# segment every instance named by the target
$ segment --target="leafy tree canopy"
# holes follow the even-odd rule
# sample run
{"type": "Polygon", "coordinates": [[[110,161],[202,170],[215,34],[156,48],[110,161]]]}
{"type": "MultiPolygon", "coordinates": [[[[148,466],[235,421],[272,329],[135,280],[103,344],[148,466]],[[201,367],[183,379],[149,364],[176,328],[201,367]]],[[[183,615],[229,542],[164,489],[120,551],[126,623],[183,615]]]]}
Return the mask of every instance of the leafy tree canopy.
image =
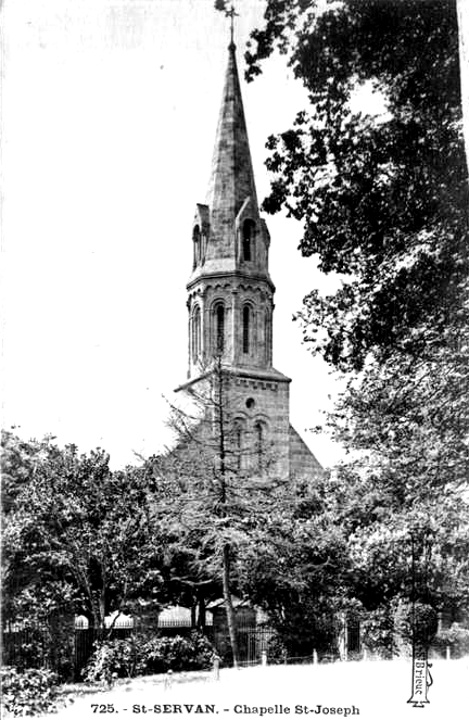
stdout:
{"type": "Polygon", "coordinates": [[[101,448],[81,456],[73,444],[61,449],[50,438],[40,441],[23,441],[10,432],[2,432],[2,464],[4,519],[3,545],[5,612],[11,619],[20,618],[35,622],[48,618],[52,612],[67,611],[85,615],[93,626],[103,627],[106,614],[128,610],[137,599],[154,597],[161,584],[160,563],[161,559],[150,500],[143,475],[135,469],[112,473],[109,468],[109,457],[101,448]]]}
{"type": "Polygon", "coordinates": [[[341,273],[344,283],[334,295],[324,297],[314,288],[306,298],[300,315],[306,342],[329,363],[352,378],[330,421],[334,434],[348,448],[375,453],[374,461],[392,467],[395,481],[408,488],[408,502],[427,489],[466,483],[469,468],[468,367],[469,328],[468,231],[469,188],[462,135],[456,2],[452,0],[412,0],[400,3],[380,0],[350,0],[319,2],[312,0],[266,0],[265,26],[252,32],[251,46],[246,55],[250,80],[261,71],[262,62],[276,49],[286,54],[295,74],[308,89],[310,105],[296,116],[290,129],[268,141],[272,190],[263,207],[271,213],[284,209],[305,225],[300,248],[304,255],[316,253],[322,271],[341,273]],[[353,102],[358,90],[372,86],[385,105],[379,115],[353,102]]]}
{"type": "Polygon", "coordinates": [[[347,545],[348,591],[378,613],[398,597],[411,597],[408,584],[411,537],[427,538],[432,559],[417,571],[421,600],[441,609],[446,601],[464,607],[469,574],[460,548],[467,548],[469,529],[464,493],[469,470],[468,363],[469,333],[468,230],[469,188],[462,133],[456,0],[410,0],[406,2],[375,0],[266,0],[265,24],[253,32],[246,56],[248,81],[261,72],[263,62],[276,50],[286,55],[294,73],[308,91],[309,105],[296,114],[289,129],[268,139],[268,168],[272,174],[271,192],[262,205],[270,214],[283,210],[303,224],[300,252],[317,255],[321,271],[339,273],[344,281],[336,293],[325,297],[312,288],[299,315],[306,343],[336,369],[348,375],[348,384],[328,422],[334,435],[349,450],[359,451],[357,460],[340,469],[339,490],[345,501],[331,505],[334,524],[340,515],[349,531],[347,545]],[[376,110],[362,101],[371,88],[379,102],[376,110]]]}
{"type": "Polygon", "coordinates": [[[264,202],[264,210],[274,213],[283,208],[305,225],[300,248],[305,255],[317,253],[322,271],[343,273],[347,281],[335,295],[324,299],[314,290],[305,300],[303,316],[306,339],[334,365],[344,370],[361,369],[370,352],[382,360],[397,350],[414,355],[423,351],[429,342],[438,343],[448,326],[467,324],[467,309],[462,308],[461,293],[467,294],[467,238],[469,197],[462,139],[458,53],[458,33],[455,3],[449,0],[410,0],[406,3],[377,0],[351,0],[322,2],[299,0],[267,0],[264,27],[253,32],[251,47],[246,54],[249,79],[261,72],[261,63],[277,48],[287,54],[295,74],[307,88],[311,105],[296,116],[292,128],[267,141],[271,153],[267,164],[273,175],[271,195],[264,202]],[[353,111],[352,96],[366,82],[382,95],[387,110],[379,116],[353,111]]]}

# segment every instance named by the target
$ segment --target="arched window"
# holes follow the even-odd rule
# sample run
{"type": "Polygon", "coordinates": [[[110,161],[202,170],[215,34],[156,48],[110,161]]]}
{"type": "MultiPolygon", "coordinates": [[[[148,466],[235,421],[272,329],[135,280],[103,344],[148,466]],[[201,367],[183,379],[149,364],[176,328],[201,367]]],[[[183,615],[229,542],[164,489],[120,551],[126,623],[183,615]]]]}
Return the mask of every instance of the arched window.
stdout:
{"type": "Polygon", "coordinates": [[[264,327],[265,349],[265,359],[267,363],[271,362],[272,352],[272,316],[270,310],[266,310],[265,313],[264,327]]]}
{"type": "Polygon", "coordinates": [[[194,309],[192,317],[192,357],[194,362],[198,360],[201,352],[201,316],[200,307],[197,305],[194,309]]]}
{"type": "Polygon", "coordinates": [[[200,261],[201,257],[201,236],[200,229],[198,225],[196,225],[193,230],[193,267],[195,268],[200,261]]]}
{"type": "Polygon", "coordinates": [[[243,437],[244,431],[242,421],[236,420],[234,424],[234,442],[235,464],[237,470],[241,470],[242,466],[242,459],[244,439],[243,437]]]}
{"type": "Polygon", "coordinates": [[[253,256],[253,246],[255,230],[255,224],[252,220],[246,219],[243,224],[242,251],[243,261],[251,261],[253,256]]]}
{"type": "Polygon", "coordinates": [[[243,337],[242,341],[243,353],[247,354],[250,352],[251,338],[251,309],[248,304],[243,307],[242,325],[243,337]]]}
{"type": "Polygon", "coordinates": [[[220,354],[224,352],[225,344],[225,308],[223,303],[218,303],[215,307],[215,337],[214,348],[216,353],[220,354]]]}
{"type": "Polygon", "coordinates": [[[262,470],[264,466],[265,462],[265,429],[262,423],[258,421],[254,424],[255,446],[255,453],[257,465],[257,470],[262,470]]]}

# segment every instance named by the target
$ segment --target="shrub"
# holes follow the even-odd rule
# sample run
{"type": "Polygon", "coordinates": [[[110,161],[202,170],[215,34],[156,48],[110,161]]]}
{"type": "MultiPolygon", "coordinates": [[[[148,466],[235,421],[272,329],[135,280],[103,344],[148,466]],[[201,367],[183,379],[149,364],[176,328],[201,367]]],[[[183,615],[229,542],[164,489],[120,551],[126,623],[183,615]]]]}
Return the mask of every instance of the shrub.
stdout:
{"type": "Polygon", "coordinates": [[[47,636],[46,632],[42,629],[34,628],[27,628],[27,629],[14,632],[9,634],[15,649],[14,658],[8,658],[8,653],[6,653],[6,661],[8,665],[14,665],[22,672],[30,668],[39,668],[44,667],[48,659],[47,636]]]}
{"type": "Polygon", "coordinates": [[[73,646],[73,628],[64,623],[57,623],[53,626],[42,622],[42,625],[32,626],[28,620],[24,621],[19,620],[18,624],[22,628],[13,630],[5,629],[3,650],[4,654],[4,664],[8,666],[14,666],[21,672],[30,669],[53,668],[62,682],[72,679],[74,673],[73,660],[74,651],[73,646]]]}
{"type": "Polygon", "coordinates": [[[194,632],[188,639],[180,636],[170,637],[156,637],[147,642],[144,646],[147,662],[147,673],[154,673],[165,672],[169,670],[177,671],[206,669],[211,666],[213,655],[213,648],[209,642],[204,636],[194,632]]]}
{"type": "Polygon", "coordinates": [[[273,634],[268,638],[267,647],[267,655],[269,664],[281,664],[286,663],[288,655],[287,649],[283,641],[278,634],[273,634]]]}
{"type": "Polygon", "coordinates": [[[437,633],[438,625],[438,615],[435,609],[429,605],[418,601],[414,603],[401,603],[398,608],[395,614],[395,628],[399,639],[404,646],[411,646],[413,642],[424,647],[428,648],[437,633]]]}
{"type": "Polygon", "coordinates": [[[94,651],[84,671],[84,679],[89,682],[104,681],[110,684],[114,677],[132,677],[143,672],[144,666],[141,640],[137,635],[126,639],[118,639],[96,642],[94,651]]]}
{"type": "Polygon", "coordinates": [[[395,649],[393,640],[394,630],[394,622],[391,608],[386,606],[381,606],[372,611],[369,611],[364,614],[361,622],[362,640],[363,645],[368,651],[385,659],[392,658],[395,649]]]}
{"type": "Polygon", "coordinates": [[[208,669],[211,665],[213,656],[213,648],[207,639],[199,633],[194,633],[188,638],[177,636],[173,637],[159,636],[149,639],[136,635],[124,640],[115,640],[105,641],[98,644],[84,672],[84,679],[89,682],[98,681],[105,681],[110,683],[114,677],[134,677],[135,675],[164,673],[170,670],[176,671],[208,669]]]}
{"type": "Polygon", "coordinates": [[[39,669],[27,669],[21,672],[11,667],[6,667],[1,670],[3,707],[5,711],[17,716],[34,715],[57,710],[56,675],[49,670],[39,669]]]}

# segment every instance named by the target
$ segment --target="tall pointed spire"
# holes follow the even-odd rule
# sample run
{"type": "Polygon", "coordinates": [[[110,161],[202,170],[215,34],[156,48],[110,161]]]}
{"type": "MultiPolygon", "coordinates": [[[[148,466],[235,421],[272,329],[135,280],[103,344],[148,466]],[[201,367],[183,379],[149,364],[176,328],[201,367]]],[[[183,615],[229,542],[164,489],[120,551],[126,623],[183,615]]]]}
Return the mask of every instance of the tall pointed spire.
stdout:
{"type": "Polygon", "coordinates": [[[220,113],[218,123],[207,202],[210,209],[211,234],[215,242],[227,248],[233,235],[234,223],[243,204],[249,197],[253,213],[258,214],[256,191],[240,85],[235,53],[236,47],[231,40],[229,47],[229,55],[220,113]]]}

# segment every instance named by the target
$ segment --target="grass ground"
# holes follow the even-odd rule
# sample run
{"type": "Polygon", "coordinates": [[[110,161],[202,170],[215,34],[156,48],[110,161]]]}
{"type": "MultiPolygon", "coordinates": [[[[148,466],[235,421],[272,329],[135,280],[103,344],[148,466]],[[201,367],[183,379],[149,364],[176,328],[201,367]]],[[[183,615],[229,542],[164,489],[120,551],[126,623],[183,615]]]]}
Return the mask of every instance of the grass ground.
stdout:
{"type": "Polygon", "coordinates": [[[163,676],[139,678],[126,682],[119,682],[113,689],[79,697],[69,706],[53,717],[65,720],[88,720],[118,715],[114,720],[158,715],[163,719],[175,717],[186,720],[188,715],[217,715],[224,720],[244,720],[261,717],[288,720],[309,716],[309,720],[329,718],[358,717],[362,720],[405,720],[409,718],[427,720],[469,720],[469,658],[458,660],[434,661],[431,672],[433,681],[428,693],[429,704],[422,708],[416,708],[408,704],[411,686],[411,665],[409,661],[354,662],[319,665],[255,667],[237,670],[231,669],[221,670],[219,680],[215,679],[212,673],[191,673],[175,674],[170,681],[163,676]]]}

